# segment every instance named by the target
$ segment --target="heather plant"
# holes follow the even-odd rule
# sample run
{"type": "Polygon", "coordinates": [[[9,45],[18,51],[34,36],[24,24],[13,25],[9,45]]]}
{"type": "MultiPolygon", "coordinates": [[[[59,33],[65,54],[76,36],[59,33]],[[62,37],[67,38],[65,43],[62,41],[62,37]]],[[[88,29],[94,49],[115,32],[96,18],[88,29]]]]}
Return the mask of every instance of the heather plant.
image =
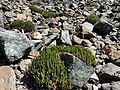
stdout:
{"type": "Polygon", "coordinates": [[[35,27],[33,23],[31,21],[21,20],[19,20],[19,19],[14,21],[10,24],[10,28],[24,29],[25,32],[31,32],[35,31],[35,27]]]}
{"type": "Polygon", "coordinates": [[[99,20],[99,16],[95,15],[89,15],[91,16],[87,16],[86,21],[90,22],[90,23],[94,24],[99,20]]]}
{"type": "Polygon", "coordinates": [[[35,5],[32,5],[28,7],[32,10],[30,11],[33,11],[39,13],[44,17],[47,18],[56,16],[56,14],[54,12],[48,11],[43,10],[39,8],[35,5]]]}
{"type": "Polygon", "coordinates": [[[33,83],[36,88],[36,90],[67,90],[72,89],[73,85],[71,81],[69,80],[68,76],[67,69],[64,64],[64,59],[62,62],[60,59],[59,53],[63,52],[67,52],[72,54],[80,58],[84,62],[88,65],[91,66],[95,66],[96,62],[95,63],[95,58],[90,51],[82,46],[78,45],[79,46],[66,46],[60,45],[62,46],[54,46],[46,48],[44,48],[42,52],[41,52],[39,56],[34,59],[33,60],[31,65],[29,65],[27,72],[26,70],[26,75],[31,81],[32,79],[32,85],[33,83]]]}

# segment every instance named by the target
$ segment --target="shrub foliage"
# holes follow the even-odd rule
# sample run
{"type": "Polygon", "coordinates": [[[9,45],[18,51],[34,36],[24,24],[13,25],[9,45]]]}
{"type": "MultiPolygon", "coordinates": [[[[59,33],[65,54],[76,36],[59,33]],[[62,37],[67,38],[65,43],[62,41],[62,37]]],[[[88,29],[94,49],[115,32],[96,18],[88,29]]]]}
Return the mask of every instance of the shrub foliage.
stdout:
{"type": "Polygon", "coordinates": [[[99,17],[95,15],[89,15],[91,16],[87,16],[86,21],[91,22],[89,23],[95,24],[99,19],[99,17]]]}
{"type": "Polygon", "coordinates": [[[33,23],[29,21],[21,20],[17,19],[19,20],[14,21],[10,24],[10,28],[24,29],[26,33],[27,32],[35,31],[35,27],[33,23]]]}
{"type": "Polygon", "coordinates": [[[32,5],[28,7],[32,10],[30,11],[33,11],[39,13],[44,17],[47,18],[56,16],[54,12],[46,11],[43,10],[34,5],[32,5]]]}
{"type": "Polygon", "coordinates": [[[95,63],[95,59],[94,57],[89,50],[85,48],[82,46],[54,46],[50,48],[45,48],[40,54],[40,55],[33,60],[31,65],[29,65],[29,67],[26,73],[27,76],[31,79],[33,79],[32,84],[34,80],[34,84],[36,88],[36,90],[68,90],[72,88],[73,86],[69,79],[68,80],[67,74],[67,70],[64,65],[64,62],[60,60],[59,54],[57,53],[63,52],[67,52],[71,53],[80,58],[88,65],[93,66],[97,63],[95,63]]]}

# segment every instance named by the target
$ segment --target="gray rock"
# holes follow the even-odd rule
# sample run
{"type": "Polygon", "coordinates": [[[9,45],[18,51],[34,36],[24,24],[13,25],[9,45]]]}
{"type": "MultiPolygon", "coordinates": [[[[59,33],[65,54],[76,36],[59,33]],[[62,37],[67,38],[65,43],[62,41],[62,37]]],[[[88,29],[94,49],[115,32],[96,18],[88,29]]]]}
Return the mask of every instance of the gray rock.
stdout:
{"type": "Polygon", "coordinates": [[[92,26],[94,25],[88,22],[84,22],[82,25],[83,32],[92,32],[94,26],[92,26]]]}
{"type": "Polygon", "coordinates": [[[98,87],[96,85],[92,85],[92,90],[98,90],[98,87]]]}
{"type": "Polygon", "coordinates": [[[0,69],[0,90],[16,90],[16,79],[15,74],[12,68],[8,66],[1,66],[0,69]]]}
{"type": "Polygon", "coordinates": [[[111,63],[109,63],[105,65],[106,66],[102,68],[99,74],[99,75],[100,82],[109,83],[107,82],[115,81],[119,81],[120,79],[120,67],[117,66],[111,63]]]}
{"type": "Polygon", "coordinates": [[[4,27],[4,24],[3,13],[4,12],[0,11],[0,27],[4,27]]]}
{"type": "Polygon", "coordinates": [[[69,73],[68,72],[69,76],[69,77],[71,81],[75,86],[79,86],[80,87],[84,85],[82,84],[85,84],[93,73],[94,72],[92,68],[84,64],[83,61],[71,54],[67,53],[63,52],[65,53],[62,53],[60,54],[61,60],[64,60],[65,66],[67,69],[69,73]]]}
{"type": "Polygon", "coordinates": [[[94,25],[93,31],[97,33],[99,35],[105,35],[110,34],[110,30],[111,32],[113,28],[112,25],[108,22],[109,20],[105,17],[101,17],[99,21],[95,23],[97,24],[94,25]]]}
{"type": "Polygon", "coordinates": [[[120,90],[120,81],[116,82],[111,83],[111,86],[112,90],[120,90]]]}
{"type": "Polygon", "coordinates": [[[72,45],[71,39],[69,33],[69,31],[67,30],[61,30],[60,37],[60,42],[64,44],[72,45]]]}
{"type": "Polygon", "coordinates": [[[105,90],[111,90],[111,87],[109,83],[105,83],[103,84],[102,85],[102,89],[105,90]]]}
{"type": "Polygon", "coordinates": [[[16,14],[11,12],[7,12],[9,11],[5,12],[5,16],[11,18],[15,16],[16,16],[16,14]]]}
{"type": "Polygon", "coordinates": [[[94,75],[93,73],[90,77],[90,79],[94,84],[98,85],[96,84],[99,84],[99,79],[97,75],[96,74],[95,72],[94,75]]]}
{"type": "Polygon", "coordinates": [[[8,62],[12,62],[17,60],[21,58],[25,55],[26,55],[30,52],[31,48],[33,45],[33,44],[24,34],[15,32],[16,31],[12,31],[6,30],[2,28],[0,28],[0,42],[1,40],[0,45],[0,50],[3,55],[4,55],[8,62]]]}

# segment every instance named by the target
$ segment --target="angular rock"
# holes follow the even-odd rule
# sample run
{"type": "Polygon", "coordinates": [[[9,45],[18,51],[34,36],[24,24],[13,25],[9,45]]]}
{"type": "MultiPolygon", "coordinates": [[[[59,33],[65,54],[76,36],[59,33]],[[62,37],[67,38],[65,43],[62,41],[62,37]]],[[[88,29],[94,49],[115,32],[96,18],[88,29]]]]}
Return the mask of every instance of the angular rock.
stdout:
{"type": "Polygon", "coordinates": [[[82,25],[83,32],[92,32],[94,26],[90,23],[88,22],[84,22],[82,25]]]}
{"type": "Polygon", "coordinates": [[[82,40],[83,39],[81,39],[75,35],[73,35],[72,38],[73,43],[77,44],[81,44],[82,40]]]}
{"type": "Polygon", "coordinates": [[[93,32],[95,32],[99,35],[105,35],[110,34],[110,30],[111,32],[113,28],[112,26],[108,21],[106,17],[101,17],[99,21],[95,23],[97,24],[94,25],[93,32]]]}
{"type": "Polygon", "coordinates": [[[16,16],[16,14],[11,12],[7,12],[9,11],[5,12],[5,16],[11,18],[16,16]]]}
{"type": "Polygon", "coordinates": [[[25,55],[26,55],[30,52],[31,48],[33,45],[33,44],[24,34],[15,32],[16,31],[12,31],[6,30],[2,28],[0,28],[0,48],[1,54],[5,57],[8,62],[13,62],[21,58],[25,55]]]}
{"type": "Polygon", "coordinates": [[[111,90],[111,88],[110,83],[105,83],[103,84],[102,85],[102,89],[105,90],[111,90]]]}
{"type": "Polygon", "coordinates": [[[97,75],[95,74],[97,73],[93,73],[90,77],[90,82],[91,80],[94,84],[98,85],[96,84],[99,84],[99,79],[97,75]]]}
{"type": "Polygon", "coordinates": [[[120,81],[116,82],[113,82],[111,85],[112,90],[120,90],[120,81]]]}
{"type": "Polygon", "coordinates": [[[84,86],[82,85],[85,84],[93,73],[94,72],[92,68],[84,64],[83,61],[71,54],[63,52],[63,53],[60,54],[61,60],[64,60],[65,66],[67,69],[69,73],[67,74],[69,74],[69,78],[74,85],[80,87],[84,86]]]}
{"type": "Polygon", "coordinates": [[[113,81],[119,81],[120,79],[120,67],[117,66],[111,63],[109,63],[105,65],[106,66],[102,68],[99,74],[99,76],[100,82],[105,83],[107,83],[113,81]]]}
{"type": "Polygon", "coordinates": [[[16,90],[16,79],[15,74],[12,68],[8,66],[1,66],[0,69],[0,90],[16,90]]]}
{"type": "Polygon", "coordinates": [[[42,39],[42,35],[38,32],[33,32],[31,36],[32,36],[33,39],[39,39],[37,40],[42,39]]]}
{"type": "Polygon", "coordinates": [[[22,71],[26,71],[24,70],[28,69],[28,65],[32,63],[31,59],[27,59],[20,61],[19,65],[21,70],[22,71]]]}
{"type": "Polygon", "coordinates": [[[72,45],[71,39],[69,33],[69,31],[67,30],[61,30],[60,37],[60,42],[64,44],[72,45]]]}
{"type": "Polygon", "coordinates": [[[83,39],[82,43],[80,44],[87,47],[89,47],[94,43],[92,43],[88,40],[87,39],[83,39]]]}
{"type": "Polygon", "coordinates": [[[4,27],[4,22],[3,13],[4,12],[0,11],[0,27],[4,27]]]}

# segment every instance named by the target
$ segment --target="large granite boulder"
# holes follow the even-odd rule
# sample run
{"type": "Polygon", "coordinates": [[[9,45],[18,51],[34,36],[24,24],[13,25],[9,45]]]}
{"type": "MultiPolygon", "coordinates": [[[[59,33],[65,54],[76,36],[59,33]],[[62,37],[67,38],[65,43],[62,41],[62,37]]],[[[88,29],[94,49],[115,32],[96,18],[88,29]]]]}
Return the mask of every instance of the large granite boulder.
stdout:
{"type": "Polygon", "coordinates": [[[90,77],[94,72],[92,68],[93,67],[90,67],[84,64],[83,61],[73,55],[66,52],[64,52],[60,54],[61,60],[64,60],[65,66],[66,67],[68,71],[68,75],[71,82],[77,87],[81,87],[88,81],[90,77]]]}
{"type": "Polygon", "coordinates": [[[99,21],[95,23],[97,24],[94,25],[93,32],[95,32],[99,35],[105,35],[110,34],[110,30],[111,32],[113,28],[112,26],[109,22],[109,20],[105,17],[101,17],[99,21]]]}
{"type": "Polygon", "coordinates": [[[16,31],[12,31],[6,30],[2,28],[0,28],[0,55],[3,55],[0,57],[3,57],[4,55],[6,61],[7,60],[8,62],[12,62],[17,60],[21,58],[25,55],[26,55],[30,52],[31,48],[33,45],[33,44],[24,34],[15,32],[16,31]]]}

